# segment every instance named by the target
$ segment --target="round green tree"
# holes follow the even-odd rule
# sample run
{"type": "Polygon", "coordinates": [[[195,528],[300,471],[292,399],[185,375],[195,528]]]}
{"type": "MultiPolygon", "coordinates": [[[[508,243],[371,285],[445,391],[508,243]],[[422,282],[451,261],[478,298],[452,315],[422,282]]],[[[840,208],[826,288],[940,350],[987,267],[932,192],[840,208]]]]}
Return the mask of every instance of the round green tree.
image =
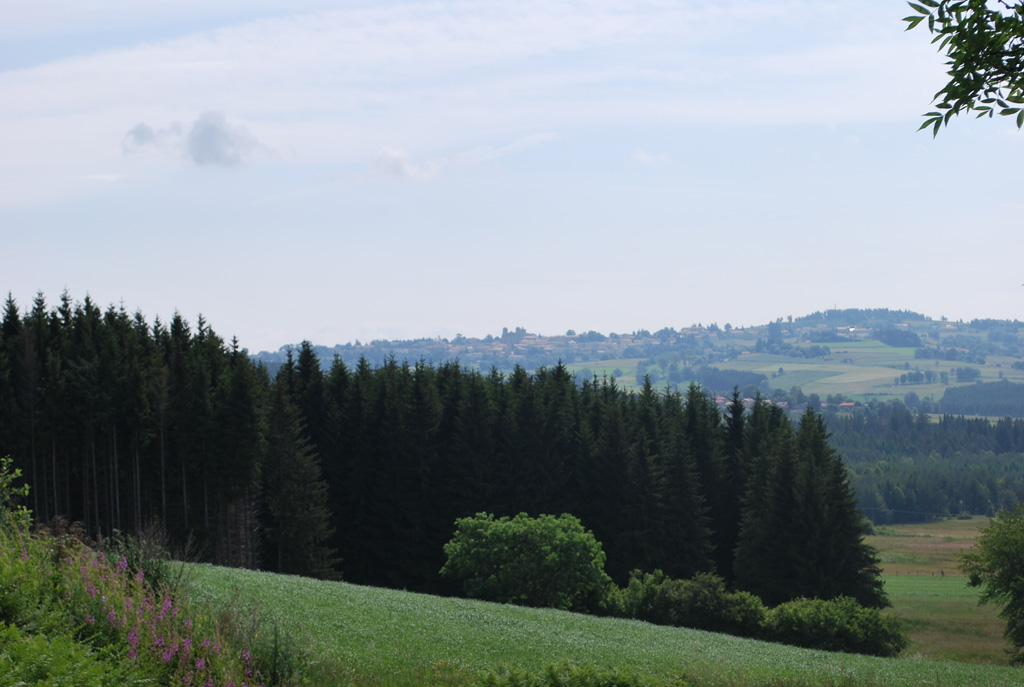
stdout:
{"type": "Polygon", "coordinates": [[[601,544],[573,515],[542,515],[534,519],[522,512],[514,518],[503,517],[496,520],[492,514],[479,513],[474,516],[457,520],[454,536],[444,547],[447,561],[441,571],[442,576],[461,581],[467,596],[497,602],[580,611],[593,610],[599,605],[612,581],[604,571],[605,557],[601,544]]]}

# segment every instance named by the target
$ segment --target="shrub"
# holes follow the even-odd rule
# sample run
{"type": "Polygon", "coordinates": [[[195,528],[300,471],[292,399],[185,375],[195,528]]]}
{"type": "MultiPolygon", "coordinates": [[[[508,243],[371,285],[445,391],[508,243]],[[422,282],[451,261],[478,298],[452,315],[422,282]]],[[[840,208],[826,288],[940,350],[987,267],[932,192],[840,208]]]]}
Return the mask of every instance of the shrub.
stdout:
{"type": "Polygon", "coordinates": [[[863,607],[850,597],[840,597],[833,600],[799,599],[779,605],[767,614],[765,629],[766,639],[808,648],[883,656],[896,656],[910,643],[895,618],[883,616],[878,609],[863,607]]]}
{"type": "Polygon", "coordinates": [[[612,582],[604,570],[605,555],[600,544],[578,519],[566,513],[558,517],[544,514],[534,519],[522,513],[511,519],[505,516],[496,520],[492,514],[481,513],[457,521],[454,537],[443,547],[448,558],[440,575],[462,581],[467,596],[498,602],[581,611],[597,610],[612,582]]]}
{"type": "Polygon", "coordinates": [[[635,570],[625,588],[614,594],[616,612],[623,616],[658,624],[679,626],[757,638],[761,633],[766,611],[759,598],[747,592],[728,592],[723,579],[710,573],[700,573],[690,580],[678,580],[667,577],[660,569],[648,574],[635,570]]]}

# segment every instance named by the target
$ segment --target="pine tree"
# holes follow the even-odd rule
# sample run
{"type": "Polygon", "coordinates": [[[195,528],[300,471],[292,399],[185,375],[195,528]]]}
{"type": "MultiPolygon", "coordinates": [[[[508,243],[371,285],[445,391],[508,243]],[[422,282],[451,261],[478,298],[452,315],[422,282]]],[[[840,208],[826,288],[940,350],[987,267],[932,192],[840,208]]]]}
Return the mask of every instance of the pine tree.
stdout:
{"type": "Polygon", "coordinates": [[[798,498],[795,527],[801,534],[795,554],[797,569],[794,579],[793,596],[812,596],[827,599],[843,596],[853,597],[865,606],[882,607],[889,604],[883,590],[877,555],[863,540],[869,525],[860,511],[840,455],[828,444],[828,435],[822,417],[809,409],[801,419],[796,437],[800,460],[800,473],[797,480],[798,498]]]}
{"type": "Polygon", "coordinates": [[[663,558],[657,567],[671,577],[682,579],[688,578],[699,572],[713,569],[711,536],[703,494],[692,455],[686,446],[683,401],[679,393],[666,390],[659,414],[659,457],[656,472],[658,482],[657,491],[661,523],[663,527],[663,558]]]}
{"type": "Polygon", "coordinates": [[[268,446],[262,473],[264,500],[266,506],[265,531],[266,565],[278,572],[325,578],[336,577],[335,552],[326,545],[333,533],[327,503],[327,486],[322,478],[319,461],[306,436],[298,409],[292,399],[294,364],[289,353],[289,359],[277,374],[268,421],[268,446]]]}
{"type": "Polygon", "coordinates": [[[708,525],[711,531],[712,557],[715,563],[716,573],[731,568],[733,555],[728,541],[724,539],[722,525],[727,519],[728,502],[725,498],[726,483],[721,432],[721,415],[713,400],[700,385],[693,383],[688,389],[685,400],[683,434],[686,449],[689,454],[689,462],[693,466],[704,496],[707,509],[708,525]]]}

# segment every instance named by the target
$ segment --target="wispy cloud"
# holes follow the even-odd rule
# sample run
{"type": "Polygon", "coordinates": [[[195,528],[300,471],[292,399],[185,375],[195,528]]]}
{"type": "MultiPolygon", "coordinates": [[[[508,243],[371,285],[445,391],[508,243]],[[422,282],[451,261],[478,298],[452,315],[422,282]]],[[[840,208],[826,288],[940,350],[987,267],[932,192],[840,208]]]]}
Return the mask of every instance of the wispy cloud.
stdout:
{"type": "Polygon", "coordinates": [[[646,166],[654,166],[669,163],[671,158],[665,153],[655,154],[642,150],[636,150],[629,156],[631,160],[646,166]]]}
{"type": "Polygon", "coordinates": [[[539,133],[521,137],[507,144],[484,146],[479,146],[463,152],[438,156],[421,160],[416,159],[404,150],[391,147],[382,148],[372,160],[372,168],[379,174],[399,177],[416,181],[424,181],[434,179],[451,169],[457,170],[471,168],[492,160],[513,155],[542,144],[555,138],[553,133],[539,133]]]}
{"type": "Polygon", "coordinates": [[[81,176],[80,179],[87,181],[91,181],[105,183],[112,183],[125,177],[121,174],[111,174],[97,173],[95,174],[89,174],[81,176]]]}
{"type": "Polygon", "coordinates": [[[512,155],[552,140],[556,137],[553,133],[538,133],[522,137],[508,144],[496,146],[481,146],[452,156],[452,162],[457,166],[474,166],[486,161],[512,155]]]}
{"type": "Polygon", "coordinates": [[[419,181],[430,180],[438,175],[438,167],[433,163],[429,162],[421,163],[413,161],[405,151],[393,148],[382,148],[374,159],[372,165],[374,170],[380,174],[388,176],[392,176],[419,181]]]}

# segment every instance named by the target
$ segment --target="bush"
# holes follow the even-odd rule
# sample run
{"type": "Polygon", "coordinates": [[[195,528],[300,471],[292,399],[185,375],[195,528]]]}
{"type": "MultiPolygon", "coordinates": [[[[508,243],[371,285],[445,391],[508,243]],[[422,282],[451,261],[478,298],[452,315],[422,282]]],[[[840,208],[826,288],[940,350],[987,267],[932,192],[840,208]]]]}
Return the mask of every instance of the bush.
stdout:
{"type": "Polygon", "coordinates": [[[454,537],[443,547],[448,558],[440,575],[462,581],[467,596],[498,602],[581,611],[595,611],[603,601],[612,581],[604,571],[605,555],[600,544],[578,519],[566,513],[558,517],[546,514],[533,519],[522,512],[512,519],[481,513],[457,521],[454,537]]]}
{"type": "Polygon", "coordinates": [[[815,649],[887,656],[897,656],[910,642],[900,629],[896,618],[883,616],[878,609],[863,607],[850,597],[840,597],[833,600],[799,599],[779,605],[768,612],[765,625],[765,638],[777,642],[815,649]]]}
{"type": "Polygon", "coordinates": [[[678,626],[756,638],[761,634],[765,616],[765,608],[759,598],[747,592],[728,592],[722,578],[709,573],[700,573],[690,580],[678,580],[667,577],[660,569],[648,574],[634,570],[626,587],[613,595],[615,612],[625,617],[638,619],[657,624],[678,626]]]}

